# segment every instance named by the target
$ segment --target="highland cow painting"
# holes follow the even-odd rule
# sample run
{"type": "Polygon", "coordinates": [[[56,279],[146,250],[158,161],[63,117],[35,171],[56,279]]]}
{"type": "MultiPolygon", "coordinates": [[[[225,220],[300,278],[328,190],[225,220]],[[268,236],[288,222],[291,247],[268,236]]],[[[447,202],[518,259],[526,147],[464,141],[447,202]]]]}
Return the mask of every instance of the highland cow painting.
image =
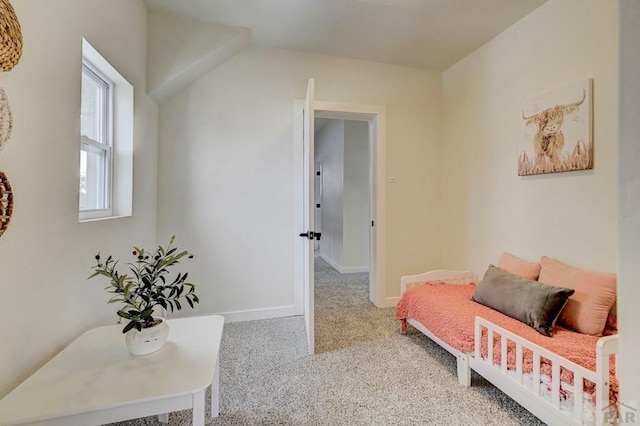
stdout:
{"type": "Polygon", "coordinates": [[[523,129],[521,144],[518,161],[518,175],[522,176],[540,174],[592,169],[593,164],[592,117],[592,79],[584,79],[579,82],[529,101],[522,108],[521,120],[523,129]]]}

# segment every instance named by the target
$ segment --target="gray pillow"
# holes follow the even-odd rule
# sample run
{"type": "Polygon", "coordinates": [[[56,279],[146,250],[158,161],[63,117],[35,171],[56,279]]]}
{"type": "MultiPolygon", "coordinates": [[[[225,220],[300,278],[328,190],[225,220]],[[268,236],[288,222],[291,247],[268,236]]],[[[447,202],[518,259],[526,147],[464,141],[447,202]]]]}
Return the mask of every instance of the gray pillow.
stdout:
{"type": "Polygon", "coordinates": [[[529,325],[545,336],[552,336],[552,330],[558,316],[569,298],[575,291],[574,289],[552,286],[529,280],[513,275],[491,264],[482,279],[478,284],[472,300],[482,304],[529,325]]]}

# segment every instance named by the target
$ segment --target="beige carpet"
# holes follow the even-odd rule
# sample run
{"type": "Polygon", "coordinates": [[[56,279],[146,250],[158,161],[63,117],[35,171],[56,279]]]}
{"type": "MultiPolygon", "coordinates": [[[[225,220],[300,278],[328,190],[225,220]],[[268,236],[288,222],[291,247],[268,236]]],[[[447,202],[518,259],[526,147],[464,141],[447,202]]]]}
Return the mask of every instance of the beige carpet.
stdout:
{"type": "MultiPolygon", "coordinates": [[[[368,300],[367,274],[340,275],[321,259],[316,259],[316,355],[307,355],[303,318],[297,317],[229,324],[225,325],[221,353],[221,415],[216,419],[207,419],[207,425],[506,425],[542,425],[537,419],[501,392],[474,373],[471,388],[465,388],[457,382],[455,358],[415,330],[402,336],[392,308],[378,310],[368,300]]],[[[191,425],[190,411],[170,413],[169,425],[191,425]]],[[[155,416],[117,424],[123,426],[161,425],[155,416]]]]}

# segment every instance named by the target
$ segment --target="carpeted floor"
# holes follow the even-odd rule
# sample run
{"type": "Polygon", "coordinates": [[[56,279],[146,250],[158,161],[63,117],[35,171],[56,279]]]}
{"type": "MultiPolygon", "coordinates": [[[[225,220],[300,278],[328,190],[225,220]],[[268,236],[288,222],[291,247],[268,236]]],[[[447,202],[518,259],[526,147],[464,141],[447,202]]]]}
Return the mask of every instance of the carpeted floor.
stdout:
{"type": "MultiPolygon", "coordinates": [[[[368,274],[340,275],[321,259],[316,258],[316,354],[311,356],[306,354],[306,342],[303,319],[299,317],[226,324],[221,349],[221,384],[220,417],[206,420],[208,426],[233,425],[543,425],[540,421],[474,372],[471,387],[465,388],[457,382],[455,358],[414,329],[406,335],[400,335],[393,308],[378,309],[368,301],[368,274]]],[[[169,425],[191,425],[190,411],[170,413],[169,425]]],[[[117,424],[121,426],[141,426],[160,425],[156,416],[117,424]]]]}

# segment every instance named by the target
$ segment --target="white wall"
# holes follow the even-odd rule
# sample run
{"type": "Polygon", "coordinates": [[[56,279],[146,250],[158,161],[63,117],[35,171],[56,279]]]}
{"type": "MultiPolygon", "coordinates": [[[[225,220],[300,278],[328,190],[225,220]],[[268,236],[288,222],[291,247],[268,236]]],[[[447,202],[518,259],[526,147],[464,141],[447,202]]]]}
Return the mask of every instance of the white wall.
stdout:
{"type": "Polygon", "coordinates": [[[343,266],[344,242],[344,203],[343,192],[344,170],[345,120],[330,120],[321,132],[315,138],[315,160],[322,162],[322,189],[321,220],[322,238],[320,242],[320,255],[335,268],[339,270],[343,266]]]}
{"type": "Polygon", "coordinates": [[[638,49],[640,42],[640,4],[635,0],[623,0],[619,2],[620,34],[620,104],[619,185],[618,199],[619,203],[619,264],[618,287],[618,317],[621,324],[620,331],[620,377],[636,379],[621,382],[621,400],[626,401],[634,401],[640,407],[640,366],[637,360],[640,353],[640,324],[638,320],[637,307],[640,296],[638,254],[640,250],[640,169],[638,161],[640,157],[640,145],[638,141],[640,133],[640,105],[637,101],[640,97],[640,53],[638,49]]]}
{"type": "Polygon", "coordinates": [[[495,262],[504,250],[531,260],[539,259],[541,255],[552,256],[572,265],[597,271],[617,272],[617,120],[618,114],[617,3],[606,0],[590,1],[587,8],[582,0],[551,0],[445,72],[443,80],[444,101],[443,202],[443,267],[468,268],[482,275],[490,262],[495,262]],[[520,139],[521,107],[527,100],[587,77],[594,78],[594,170],[526,177],[517,176],[518,143],[520,139]]]}
{"type": "Polygon", "coordinates": [[[364,272],[368,270],[369,262],[370,199],[369,168],[370,161],[369,154],[369,122],[345,120],[344,137],[344,211],[343,219],[344,223],[343,272],[364,272]]]}
{"type": "Polygon", "coordinates": [[[182,88],[225,61],[238,52],[250,46],[251,34],[249,29],[228,26],[182,18],[174,14],[152,10],[149,14],[148,31],[148,65],[147,88],[150,95],[155,99],[163,99],[176,93],[182,88]]]}
{"type": "Polygon", "coordinates": [[[87,281],[94,254],[100,251],[121,257],[128,256],[132,245],[154,246],[156,241],[157,107],[145,94],[147,11],[142,1],[122,0],[13,0],[24,36],[24,51],[20,63],[9,73],[0,73],[0,85],[8,94],[14,118],[14,129],[11,141],[0,153],[0,168],[10,178],[15,195],[15,207],[12,222],[0,241],[0,398],[82,332],[99,324],[116,323],[115,306],[107,304],[106,282],[87,281]],[[88,223],[78,223],[79,149],[81,67],[81,43],[83,35],[135,88],[134,159],[134,196],[133,217],[88,223]]]}
{"type": "Polygon", "coordinates": [[[175,233],[207,264],[193,268],[194,281],[200,283],[201,302],[198,312],[225,312],[293,306],[293,249],[295,236],[291,228],[293,217],[293,170],[292,121],[293,99],[304,99],[308,78],[315,78],[317,100],[386,106],[387,164],[395,173],[399,182],[387,187],[387,245],[386,284],[388,296],[399,296],[399,280],[402,275],[440,266],[439,231],[440,210],[427,200],[440,198],[440,123],[441,73],[320,55],[269,49],[250,48],[240,53],[161,105],[158,221],[161,233],[175,233]]]}

